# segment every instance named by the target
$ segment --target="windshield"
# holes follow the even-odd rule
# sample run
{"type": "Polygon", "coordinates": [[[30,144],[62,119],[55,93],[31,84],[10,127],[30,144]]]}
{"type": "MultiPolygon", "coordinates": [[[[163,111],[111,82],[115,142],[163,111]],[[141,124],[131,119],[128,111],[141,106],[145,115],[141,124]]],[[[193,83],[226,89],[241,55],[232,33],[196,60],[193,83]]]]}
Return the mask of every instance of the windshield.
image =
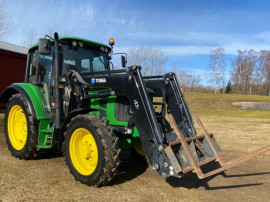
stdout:
{"type": "Polygon", "coordinates": [[[62,70],[62,75],[66,74],[69,70],[74,70],[83,75],[84,75],[96,72],[107,71],[109,70],[109,65],[108,54],[98,51],[90,49],[84,48],[78,48],[74,49],[69,46],[65,45],[63,47],[63,56],[62,65],[63,63],[62,70]]]}

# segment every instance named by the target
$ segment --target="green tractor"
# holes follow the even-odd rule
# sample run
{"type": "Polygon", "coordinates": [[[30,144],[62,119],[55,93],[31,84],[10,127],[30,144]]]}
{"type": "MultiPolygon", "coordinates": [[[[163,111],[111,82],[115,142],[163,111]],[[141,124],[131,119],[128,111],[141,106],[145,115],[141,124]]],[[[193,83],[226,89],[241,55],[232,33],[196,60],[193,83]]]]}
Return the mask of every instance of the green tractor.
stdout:
{"type": "Polygon", "coordinates": [[[163,75],[143,77],[139,66],[126,67],[126,55],[121,53],[121,58],[123,69],[114,70],[111,60],[116,53],[112,52],[114,40],[110,38],[110,46],[93,41],[74,37],[59,37],[56,32],[53,38],[47,36],[29,49],[24,83],[15,83],[5,89],[1,96],[1,102],[7,103],[5,118],[5,133],[7,145],[13,156],[20,159],[35,159],[43,150],[52,150],[64,153],[68,167],[75,179],[87,185],[100,186],[108,184],[118,172],[120,150],[130,149],[134,157],[141,160],[146,159],[151,168],[164,178],[172,176],[179,177],[189,172],[196,172],[200,179],[223,171],[269,150],[269,145],[243,158],[225,164],[221,157],[221,151],[213,135],[207,132],[197,116],[195,116],[203,131],[203,135],[197,135],[189,110],[174,73],[168,73],[163,75]],[[219,161],[221,167],[216,170],[204,174],[200,167],[214,161],[219,161]]]}

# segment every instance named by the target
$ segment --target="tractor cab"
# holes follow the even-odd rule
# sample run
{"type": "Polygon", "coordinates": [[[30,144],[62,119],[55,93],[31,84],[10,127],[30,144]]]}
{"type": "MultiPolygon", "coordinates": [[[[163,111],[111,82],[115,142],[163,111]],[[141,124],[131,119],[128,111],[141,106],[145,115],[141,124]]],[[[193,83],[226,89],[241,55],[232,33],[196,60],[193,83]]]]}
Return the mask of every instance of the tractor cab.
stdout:
{"type": "MultiPolygon", "coordinates": [[[[61,77],[71,70],[74,70],[83,75],[92,74],[98,72],[106,72],[110,70],[109,65],[109,53],[111,52],[111,48],[104,44],[79,38],[71,37],[60,37],[59,40],[60,72],[61,77]]],[[[42,74],[46,74],[47,77],[53,74],[52,70],[53,62],[54,45],[49,45],[44,51],[41,47],[47,46],[45,44],[54,42],[52,40],[46,39],[46,42],[40,40],[39,44],[35,44],[29,49],[30,59],[27,69],[26,78],[26,82],[36,83],[40,82],[38,76],[41,76],[41,80],[43,78],[42,74]],[[43,70],[44,67],[47,71],[45,73],[43,70]],[[36,73],[40,73],[37,75],[36,73]]]]}
{"type": "Polygon", "coordinates": [[[55,71],[58,71],[59,76],[64,78],[71,70],[76,72],[83,77],[90,77],[94,74],[96,76],[108,75],[110,71],[109,60],[109,53],[111,52],[111,48],[104,44],[79,38],[71,37],[61,37],[59,40],[59,69],[55,70],[54,67],[54,47],[53,40],[45,39],[39,41],[39,43],[32,46],[29,51],[29,56],[25,78],[25,82],[35,84],[38,88],[42,98],[43,104],[47,117],[53,119],[54,115],[55,97],[54,95],[55,91],[55,71]]]}

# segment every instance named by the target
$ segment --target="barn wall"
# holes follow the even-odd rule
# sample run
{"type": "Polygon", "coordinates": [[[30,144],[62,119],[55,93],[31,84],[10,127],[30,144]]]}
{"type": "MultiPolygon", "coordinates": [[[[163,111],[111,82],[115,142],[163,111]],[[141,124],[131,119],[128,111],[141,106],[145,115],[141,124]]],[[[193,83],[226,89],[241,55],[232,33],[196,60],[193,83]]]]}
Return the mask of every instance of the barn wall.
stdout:
{"type": "MultiPolygon", "coordinates": [[[[0,93],[1,95],[5,88],[15,82],[23,82],[25,73],[27,57],[26,55],[16,53],[3,50],[0,50],[0,93]]],[[[0,103],[0,107],[5,107],[4,103],[0,103]]]]}

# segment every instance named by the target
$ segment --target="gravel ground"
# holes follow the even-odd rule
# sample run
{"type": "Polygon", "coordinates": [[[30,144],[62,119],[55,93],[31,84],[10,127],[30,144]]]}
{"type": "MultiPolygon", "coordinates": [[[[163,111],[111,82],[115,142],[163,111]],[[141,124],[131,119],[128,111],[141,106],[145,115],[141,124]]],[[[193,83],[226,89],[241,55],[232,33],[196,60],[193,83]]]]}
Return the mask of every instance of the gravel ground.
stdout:
{"type": "MultiPolygon", "coordinates": [[[[119,173],[111,184],[101,188],[89,187],[76,182],[70,173],[67,167],[63,156],[44,156],[38,160],[19,160],[11,156],[6,145],[3,130],[3,126],[0,127],[0,201],[238,201],[242,200],[249,201],[269,201],[270,197],[270,155],[269,153],[231,169],[222,174],[217,175],[200,181],[195,174],[187,175],[181,179],[175,178],[164,180],[156,174],[146,165],[136,163],[126,151],[121,154],[121,164],[119,168],[119,173]]],[[[217,117],[201,117],[210,132],[214,133],[224,152],[224,156],[225,160],[234,158],[270,142],[270,120],[262,119],[253,119],[217,117]]]]}

